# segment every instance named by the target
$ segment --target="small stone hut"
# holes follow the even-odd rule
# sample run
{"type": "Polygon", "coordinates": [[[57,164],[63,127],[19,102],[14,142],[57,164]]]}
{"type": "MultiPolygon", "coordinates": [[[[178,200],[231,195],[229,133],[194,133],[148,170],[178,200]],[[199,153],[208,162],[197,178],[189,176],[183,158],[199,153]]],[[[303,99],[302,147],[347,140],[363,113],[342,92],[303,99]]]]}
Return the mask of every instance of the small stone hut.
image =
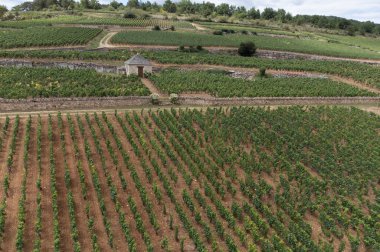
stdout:
{"type": "Polygon", "coordinates": [[[143,78],[145,73],[152,73],[152,65],[149,61],[139,54],[137,54],[135,55],[127,61],[125,63],[126,74],[129,76],[129,75],[133,74],[137,75],[142,78],[143,78]]]}

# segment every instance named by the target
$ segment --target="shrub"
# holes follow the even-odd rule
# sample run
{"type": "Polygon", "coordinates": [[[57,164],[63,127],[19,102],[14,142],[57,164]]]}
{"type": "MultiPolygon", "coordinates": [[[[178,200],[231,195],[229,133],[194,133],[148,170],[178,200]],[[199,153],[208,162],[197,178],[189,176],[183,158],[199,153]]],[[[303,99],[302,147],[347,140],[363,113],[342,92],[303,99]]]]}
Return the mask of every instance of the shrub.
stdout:
{"type": "Polygon", "coordinates": [[[266,77],[266,68],[260,68],[259,71],[259,77],[266,77]]]}
{"type": "Polygon", "coordinates": [[[186,48],[182,45],[180,45],[178,49],[179,51],[183,52],[185,49],[186,48]]]}
{"type": "Polygon", "coordinates": [[[242,56],[246,57],[250,57],[254,55],[256,51],[256,47],[254,43],[252,42],[242,42],[239,47],[238,52],[239,55],[242,56]]]}
{"type": "Polygon", "coordinates": [[[245,30],[243,30],[242,29],[241,34],[246,35],[249,33],[245,30]]]}
{"type": "Polygon", "coordinates": [[[157,105],[159,104],[159,95],[155,93],[154,93],[150,95],[152,104],[157,105]]]}
{"type": "Polygon", "coordinates": [[[127,11],[129,12],[125,12],[123,16],[123,17],[127,19],[131,19],[136,18],[136,15],[134,13],[127,11]]]}
{"type": "Polygon", "coordinates": [[[160,31],[161,30],[160,26],[156,25],[151,29],[154,31],[160,31]]]}
{"type": "Polygon", "coordinates": [[[170,95],[170,102],[173,104],[178,104],[179,100],[179,98],[178,94],[173,93],[171,94],[170,95]]]}
{"type": "Polygon", "coordinates": [[[175,27],[172,25],[170,28],[171,31],[175,31],[175,27]]]}
{"type": "Polygon", "coordinates": [[[214,31],[213,34],[216,35],[223,35],[223,32],[221,31],[214,31]]]}
{"type": "Polygon", "coordinates": [[[203,49],[204,48],[200,45],[197,45],[196,48],[198,51],[202,51],[203,49]]]}

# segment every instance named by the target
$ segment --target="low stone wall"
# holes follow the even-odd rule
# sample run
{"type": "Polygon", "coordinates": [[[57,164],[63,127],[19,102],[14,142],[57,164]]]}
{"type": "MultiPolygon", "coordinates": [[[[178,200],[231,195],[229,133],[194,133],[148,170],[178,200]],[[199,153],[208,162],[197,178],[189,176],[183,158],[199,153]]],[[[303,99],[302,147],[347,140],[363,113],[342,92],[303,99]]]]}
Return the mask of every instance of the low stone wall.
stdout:
{"type": "Polygon", "coordinates": [[[364,104],[380,104],[380,97],[264,97],[242,98],[208,98],[186,97],[180,97],[178,102],[182,105],[208,105],[212,106],[233,105],[349,105],[353,104],[357,105],[364,104]]]}
{"type": "Polygon", "coordinates": [[[79,109],[89,109],[112,108],[135,106],[146,106],[151,104],[151,97],[143,97],[129,96],[127,97],[104,97],[96,98],[98,97],[70,98],[46,98],[24,99],[0,99],[0,111],[28,111],[51,110],[79,109]]]}
{"type": "MultiPolygon", "coordinates": [[[[146,106],[151,106],[151,98],[147,96],[142,97],[130,96],[128,97],[104,97],[98,98],[94,97],[84,98],[46,98],[24,99],[0,99],[0,112],[15,111],[31,111],[62,110],[77,109],[81,110],[96,109],[107,109],[146,106]]],[[[220,106],[261,105],[343,105],[353,105],[380,104],[380,97],[277,97],[232,98],[194,97],[179,97],[179,105],[190,106],[220,106]]],[[[171,106],[169,99],[166,99],[161,102],[161,105],[171,106]]]]}
{"type": "Polygon", "coordinates": [[[24,67],[30,67],[53,68],[67,68],[72,70],[75,69],[95,69],[97,72],[102,73],[118,73],[117,69],[119,68],[115,66],[102,65],[91,63],[81,63],[59,62],[43,62],[37,61],[39,62],[24,60],[15,60],[3,59],[1,60],[0,61],[0,67],[15,67],[19,68],[24,67]]]}

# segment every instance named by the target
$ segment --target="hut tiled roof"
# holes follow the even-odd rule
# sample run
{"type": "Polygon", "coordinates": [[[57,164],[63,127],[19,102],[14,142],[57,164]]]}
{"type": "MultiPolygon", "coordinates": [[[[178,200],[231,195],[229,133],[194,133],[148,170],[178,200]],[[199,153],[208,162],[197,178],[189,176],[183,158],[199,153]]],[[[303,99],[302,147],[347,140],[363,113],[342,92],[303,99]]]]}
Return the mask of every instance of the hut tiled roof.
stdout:
{"type": "Polygon", "coordinates": [[[139,54],[137,54],[135,55],[127,61],[124,63],[127,65],[136,65],[151,66],[151,65],[150,61],[149,61],[139,54]]]}

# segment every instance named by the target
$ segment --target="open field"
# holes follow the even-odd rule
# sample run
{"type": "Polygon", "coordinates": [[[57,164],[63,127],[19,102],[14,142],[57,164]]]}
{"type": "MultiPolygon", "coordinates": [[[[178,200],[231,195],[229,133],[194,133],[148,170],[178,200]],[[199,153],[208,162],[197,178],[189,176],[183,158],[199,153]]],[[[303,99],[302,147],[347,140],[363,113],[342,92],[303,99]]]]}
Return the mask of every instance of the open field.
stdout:
{"type": "Polygon", "coordinates": [[[124,75],[102,74],[98,73],[94,70],[74,70],[58,68],[26,68],[0,67],[0,97],[15,99],[34,97],[95,97],[118,96],[143,96],[149,95],[149,91],[142,83],[140,79],[135,76],[128,77],[124,75]]]}
{"type": "Polygon", "coordinates": [[[13,48],[26,47],[59,46],[78,45],[82,45],[86,44],[91,40],[97,36],[103,30],[99,29],[84,28],[68,27],[35,27],[22,30],[14,31],[0,31],[0,48],[13,48]]]}
{"type": "Polygon", "coordinates": [[[379,117],[354,108],[296,107],[271,109],[247,108],[226,108],[138,111],[122,113],[66,114],[1,118],[0,153],[4,172],[0,177],[3,184],[1,191],[0,232],[1,246],[5,251],[39,249],[43,250],[84,251],[94,250],[139,251],[191,250],[210,251],[215,247],[228,251],[244,251],[250,249],[254,251],[293,250],[318,251],[349,250],[379,250],[380,240],[376,232],[379,214],[378,203],[380,185],[377,179],[380,175],[379,117]]]}
{"type": "Polygon", "coordinates": [[[240,34],[220,35],[216,35],[203,33],[189,32],[177,32],[137,31],[120,32],[112,38],[111,42],[115,44],[129,44],[150,45],[195,46],[200,45],[206,47],[238,47],[240,43],[250,41],[254,42],[257,47],[261,49],[287,51],[323,55],[341,57],[380,59],[380,53],[360,48],[360,47],[353,50],[352,46],[340,43],[332,43],[328,41],[323,41],[314,39],[261,36],[245,35],[240,34]]]}
{"type": "Polygon", "coordinates": [[[167,70],[152,76],[150,78],[159,89],[166,93],[205,92],[214,96],[221,97],[310,97],[314,96],[325,97],[331,97],[338,96],[342,97],[359,96],[376,96],[376,94],[372,93],[338,82],[327,79],[307,78],[302,78],[298,77],[294,78],[255,78],[252,80],[247,80],[230,77],[225,72],[207,71],[191,71],[167,70]]]}

